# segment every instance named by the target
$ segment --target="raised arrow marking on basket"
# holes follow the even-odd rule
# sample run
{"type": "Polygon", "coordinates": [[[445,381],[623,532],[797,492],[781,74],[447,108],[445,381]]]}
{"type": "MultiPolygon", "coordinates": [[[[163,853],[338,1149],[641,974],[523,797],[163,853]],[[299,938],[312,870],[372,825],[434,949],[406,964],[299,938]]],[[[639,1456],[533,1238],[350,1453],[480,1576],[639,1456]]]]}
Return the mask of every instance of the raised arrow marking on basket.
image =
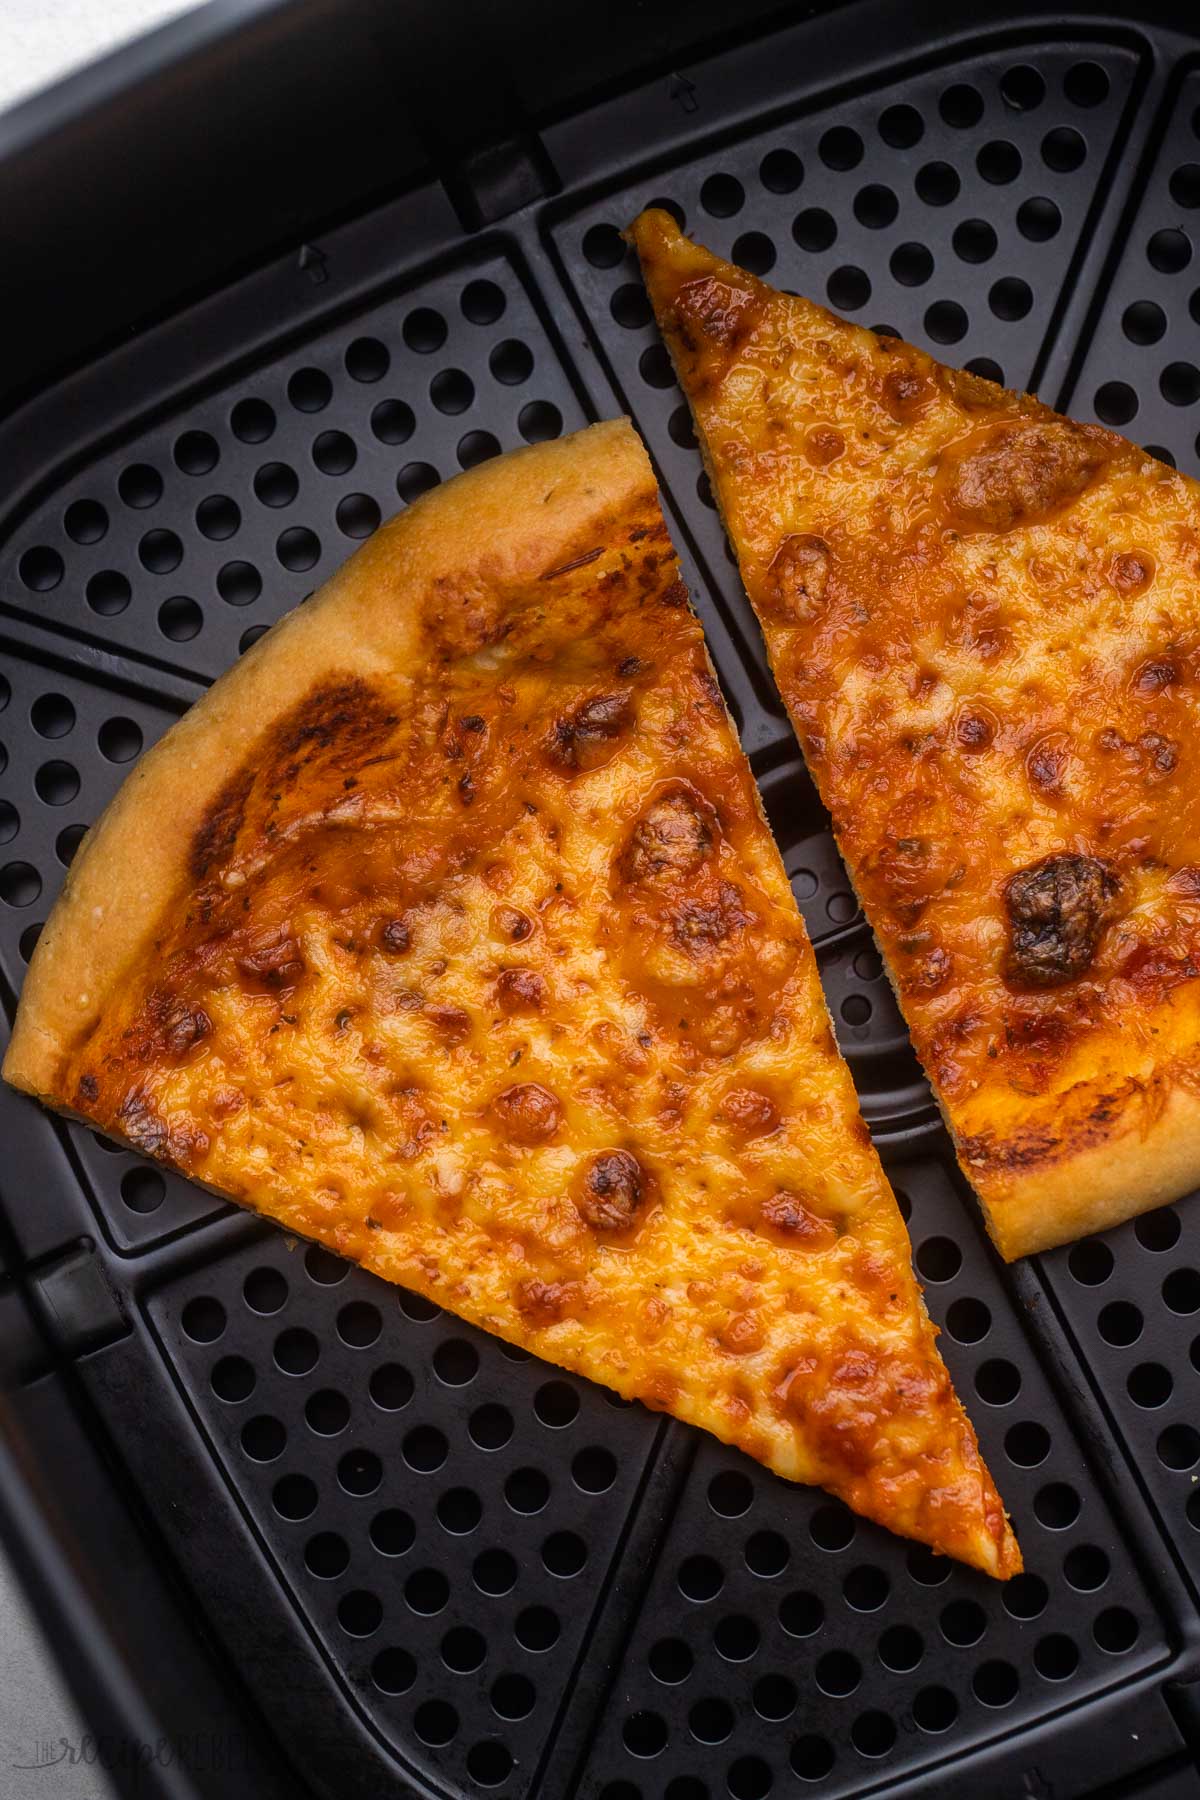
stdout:
{"type": "Polygon", "coordinates": [[[668,89],[669,97],[678,104],[685,113],[694,113],[698,108],[695,85],[685,76],[675,72],[668,79],[668,89]]]}
{"type": "Polygon", "coordinates": [[[314,286],[324,284],[328,279],[327,259],[325,253],[315,246],[305,244],[300,250],[298,265],[300,270],[307,275],[314,286]]]}

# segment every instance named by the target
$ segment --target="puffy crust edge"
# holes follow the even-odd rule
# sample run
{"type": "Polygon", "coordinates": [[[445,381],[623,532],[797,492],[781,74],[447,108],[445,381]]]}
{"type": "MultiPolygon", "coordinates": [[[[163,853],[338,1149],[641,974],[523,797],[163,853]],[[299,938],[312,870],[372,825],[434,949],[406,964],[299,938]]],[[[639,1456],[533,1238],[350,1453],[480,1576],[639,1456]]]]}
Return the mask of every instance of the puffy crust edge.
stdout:
{"type": "Polygon", "coordinates": [[[1005,1175],[962,1165],[982,1201],[989,1232],[1006,1262],[1103,1231],[1158,1206],[1176,1201],[1200,1185],[1200,1096],[1174,1085],[1151,1124],[1135,1118],[1101,1142],[1072,1152],[1068,1145],[1054,1163],[1005,1175]]]}

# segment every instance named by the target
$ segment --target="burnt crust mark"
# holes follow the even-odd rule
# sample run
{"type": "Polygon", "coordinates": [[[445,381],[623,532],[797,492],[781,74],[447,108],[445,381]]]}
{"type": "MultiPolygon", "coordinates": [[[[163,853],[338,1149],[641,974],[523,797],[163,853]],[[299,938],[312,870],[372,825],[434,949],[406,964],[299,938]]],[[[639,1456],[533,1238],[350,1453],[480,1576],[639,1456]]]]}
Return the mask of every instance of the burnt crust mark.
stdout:
{"type": "Polygon", "coordinates": [[[194,880],[203,881],[214,867],[226,858],[236,842],[254,784],[254,771],[245,768],[233,776],[222,787],[192,839],[189,856],[189,871],[194,880]]]}
{"type": "Polygon", "coordinates": [[[997,424],[981,442],[977,437],[943,456],[937,479],[950,520],[961,530],[1001,533],[1046,519],[1083,493],[1107,465],[1111,451],[1103,437],[1065,419],[997,424]]]}
{"type": "Polygon", "coordinates": [[[624,1149],[601,1152],[592,1159],[575,1203],[581,1218],[593,1230],[610,1233],[627,1230],[636,1219],[647,1195],[649,1184],[647,1173],[635,1155],[624,1149]]]}
{"type": "Polygon", "coordinates": [[[297,783],[302,771],[318,755],[336,754],[343,777],[354,764],[353,748],[376,744],[398,721],[364,680],[353,678],[316,687],[257,743],[245,764],[223,785],[193,837],[189,854],[189,870],[195,881],[203,881],[230,856],[247,821],[249,805],[257,785],[270,797],[270,810],[275,810],[283,794],[297,783]]]}
{"type": "Polygon", "coordinates": [[[692,789],[680,783],[652,801],[635,824],[619,864],[621,877],[628,882],[655,883],[685,880],[696,874],[712,853],[715,831],[706,807],[692,789]]]}
{"type": "Polygon", "coordinates": [[[632,720],[633,712],[630,690],[622,689],[594,696],[580,703],[568,713],[558,718],[552,728],[547,746],[547,755],[555,766],[567,772],[588,771],[600,766],[611,757],[615,743],[627,730],[632,720]]]}
{"type": "Polygon", "coordinates": [[[1079,978],[1090,968],[1120,885],[1115,873],[1098,858],[1066,852],[1052,855],[1016,872],[1005,885],[1004,896],[1009,923],[1009,945],[1005,968],[1005,978],[1015,987],[1043,989],[1061,986],[1079,978]]]}
{"type": "Polygon", "coordinates": [[[543,582],[552,580],[586,566],[598,559],[603,553],[603,546],[596,547],[563,564],[558,565],[544,572],[538,579],[543,582]]]}

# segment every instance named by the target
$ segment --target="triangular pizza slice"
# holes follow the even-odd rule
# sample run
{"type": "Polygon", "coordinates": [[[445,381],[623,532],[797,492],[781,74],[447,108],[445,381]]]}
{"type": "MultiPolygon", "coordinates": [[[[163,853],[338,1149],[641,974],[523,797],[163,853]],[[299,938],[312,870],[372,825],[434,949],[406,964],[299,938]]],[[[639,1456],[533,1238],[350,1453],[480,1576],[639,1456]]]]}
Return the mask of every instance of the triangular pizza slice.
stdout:
{"type": "Polygon", "coordinates": [[[1187,1193],[1200,1178],[1200,487],[1111,432],[1058,416],[1045,406],[775,290],[685,238],[666,212],[648,211],[632,228],[653,304],[692,408],[711,479],[784,697],[928,1072],[1000,1250],[1008,1258],[1061,1243],[1187,1193]]]}
{"type": "Polygon", "coordinates": [[[617,421],[495,461],[434,491],[377,534],[317,596],[278,625],[147,755],[83,846],[31,965],[5,1070],[8,1080],[515,1344],[712,1431],[791,1478],[825,1485],[865,1515],[1003,1577],[1020,1567],[1017,1546],[941,1359],[910,1264],[907,1236],[834,1043],[811,950],[714,677],[660,511],[649,462],[629,424],[617,421]]]}

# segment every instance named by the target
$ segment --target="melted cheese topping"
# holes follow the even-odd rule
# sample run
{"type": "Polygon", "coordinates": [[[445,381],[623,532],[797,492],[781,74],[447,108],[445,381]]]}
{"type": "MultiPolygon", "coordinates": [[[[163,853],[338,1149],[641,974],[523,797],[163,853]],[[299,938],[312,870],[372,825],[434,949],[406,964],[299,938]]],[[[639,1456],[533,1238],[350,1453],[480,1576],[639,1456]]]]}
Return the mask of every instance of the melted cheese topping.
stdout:
{"type": "Polygon", "coordinates": [[[429,591],[422,604],[426,663],[367,681],[328,673],[232,776],[193,843],[186,901],[162,921],[152,966],[69,1059],[60,1096],[102,1128],[515,1343],[716,1433],[791,1478],[825,1484],[861,1512],[1000,1575],[1020,1567],[1015,1541],[940,1358],[910,1266],[907,1237],[834,1044],[810,947],[714,679],[652,489],[626,517],[602,517],[536,581],[504,586],[483,578],[429,591]]]}
{"type": "Polygon", "coordinates": [[[1171,1088],[1200,1092],[1200,781],[1196,698],[1200,681],[1200,493],[1195,485],[1107,430],[1071,423],[1038,404],[776,291],[683,238],[665,213],[651,212],[633,228],[652,298],[695,413],[708,464],[782,693],[889,966],[911,1033],[1005,1253],[1027,1249],[1021,1231],[1057,1242],[1052,1218],[1006,1226],[1005,1203],[1043,1172],[1155,1121],[1171,1088]]]}

